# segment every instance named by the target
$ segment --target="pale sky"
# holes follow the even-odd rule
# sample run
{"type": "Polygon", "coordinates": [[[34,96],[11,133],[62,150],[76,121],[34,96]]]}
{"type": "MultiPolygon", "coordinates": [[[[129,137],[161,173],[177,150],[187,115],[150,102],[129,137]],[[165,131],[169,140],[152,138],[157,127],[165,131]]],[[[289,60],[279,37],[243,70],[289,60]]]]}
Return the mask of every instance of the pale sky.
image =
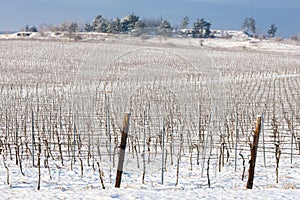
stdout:
{"type": "Polygon", "coordinates": [[[80,23],[91,22],[96,15],[100,14],[109,19],[116,17],[121,18],[130,13],[138,15],[141,19],[146,18],[152,18],[157,19],[161,17],[171,22],[172,26],[178,25],[186,14],[189,18],[191,28],[194,21],[198,18],[203,18],[212,24],[211,29],[232,29],[239,30],[243,22],[246,17],[253,17],[256,21],[257,30],[259,34],[266,34],[267,29],[273,22],[278,27],[277,36],[290,37],[300,33],[300,0],[203,0],[0,0],[0,31],[9,31],[19,30],[27,24],[38,26],[43,23],[59,25],[62,21],[74,21],[80,23]]]}

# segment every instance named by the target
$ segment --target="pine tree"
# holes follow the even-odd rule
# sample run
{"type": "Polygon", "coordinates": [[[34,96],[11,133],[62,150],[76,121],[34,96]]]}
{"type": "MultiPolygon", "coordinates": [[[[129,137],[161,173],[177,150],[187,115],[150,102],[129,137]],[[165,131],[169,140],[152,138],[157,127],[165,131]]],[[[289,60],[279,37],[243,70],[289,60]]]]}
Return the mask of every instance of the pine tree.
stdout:
{"type": "Polygon", "coordinates": [[[36,26],[32,26],[29,30],[31,32],[38,32],[38,28],[37,30],[36,26]]]}
{"type": "Polygon", "coordinates": [[[187,16],[183,17],[183,18],[181,22],[181,29],[186,29],[187,28],[189,23],[189,19],[188,16],[187,16]]]}
{"type": "Polygon", "coordinates": [[[122,29],[121,20],[118,18],[115,19],[111,21],[110,22],[108,25],[107,32],[110,33],[116,34],[120,33],[122,29]]]}
{"type": "Polygon", "coordinates": [[[93,26],[91,24],[87,23],[84,25],[84,28],[85,32],[89,32],[93,31],[93,26]]]}
{"type": "Polygon", "coordinates": [[[196,19],[198,20],[194,23],[193,32],[193,37],[201,38],[205,37],[209,37],[211,32],[210,29],[211,25],[212,24],[204,20],[204,18],[200,19],[196,19]]]}
{"type": "Polygon", "coordinates": [[[97,15],[94,19],[92,23],[93,31],[101,32],[105,33],[107,32],[108,24],[108,20],[106,19],[101,15],[97,15]]]}
{"type": "Polygon", "coordinates": [[[134,34],[135,36],[139,36],[144,33],[146,32],[146,28],[145,30],[146,25],[145,23],[141,21],[137,21],[135,24],[134,30],[134,34]]]}
{"type": "Polygon", "coordinates": [[[245,18],[242,24],[242,27],[241,28],[246,32],[250,31],[249,30],[249,18],[245,18]]]}
{"type": "Polygon", "coordinates": [[[68,32],[71,33],[77,32],[79,26],[78,25],[76,22],[71,22],[68,28],[68,32]]]}
{"type": "Polygon", "coordinates": [[[277,31],[277,28],[275,24],[271,24],[271,25],[268,30],[267,32],[269,37],[272,38],[274,37],[277,31]]]}
{"type": "Polygon", "coordinates": [[[133,30],[135,26],[135,24],[138,20],[139,22],[139,17],[136,15],[132,13],[128,15],[121,19],[122,32],[129,32],[133,30]]]}
{"type": "Polygon", "coordinates": [[[172,36],[171,35],[172,29],[171,25],[167,20],[163,20],[160,24],[158,32],[158,34],[168,37],[172,36]]]}
{"type": "Polygon", "coordinates": [[[29,32],[29,28],[30,29],[28,24],[27,26],[26,24],[25,28],[25,32],[29,32]]]}
{"type": "Polygon", "coordinates": [[[249,18],[249,26],[252,33],[255,34],[256,32],[256,23],[254,18],[249,18]]]}
{"type": "Polygon", "coordinates": [[[248,33],[250,32],[248,31],[251,31],[253,35],[254,34],[256,33],[256,23],[254,18],[245,18],[243,23],[242,26],[242,30],[243,28],[245,32],[248,33]]]}

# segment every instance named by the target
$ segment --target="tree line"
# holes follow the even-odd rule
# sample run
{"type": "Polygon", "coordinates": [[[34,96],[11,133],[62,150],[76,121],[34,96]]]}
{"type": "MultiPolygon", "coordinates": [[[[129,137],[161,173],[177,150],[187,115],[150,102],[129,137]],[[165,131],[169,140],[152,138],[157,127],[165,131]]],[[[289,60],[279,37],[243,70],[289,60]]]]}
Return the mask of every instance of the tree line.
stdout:
{"type": "MultiPolygon", "coordinates": [[[[161,35],[167,37],[171,37],[180,35],[182,37],[187,36],[197,38],[205,38],[214,37],[214,33],[213,35],[211,29],[212,24],[208,21],[203,18],[197,19],[192,24],[192,28],[188,28],[190,24],[189,16],[184,16],[178,26],[174,27],[168,20],[160,18],[161,19],[141,19],[137,14],[131,13],[121,18],[117,17],[113,19],[108,19],[100,14],[95,16],[93,20],[89,23],[82,25],[72,21],[68,22],[64,22],[57,26],[42,24],[39,28],[39,31],[66,31],[71,33],[78,32],[97,32],[101,33],[122,34],[128,34],[136,36],[145,35],[161,35]]],[[[243,23],[241,28],[247,34],[252,37],[254,37],[257,35],[256,30],[256,23],[254,18],[246,18],[243,23]]],[[[268,37],[275,37],[276,32],[277,28],[275,24],[271,24],[267,32],[268,37]]],[[[27,24],[24,31],[36,32],[38,31],[36,27],[34,26],[30,28],[27,24]]]]}
{"type": "MultiPolygon", "coordinates": [[[[256,23],[255,19],[251,17],[252,18],[247,18],[249,17],[245,18],[242,25],[242,29],[243,29],[245,33],[249,34],[249,36],[254,37],[257,35],[256,28],[256,23]]],[[[267,32],[268,37],[272,38],[276,36],[275,35],[277,31],[277,26],[275,24],[271,24],[267,31],[267,32]]]]}

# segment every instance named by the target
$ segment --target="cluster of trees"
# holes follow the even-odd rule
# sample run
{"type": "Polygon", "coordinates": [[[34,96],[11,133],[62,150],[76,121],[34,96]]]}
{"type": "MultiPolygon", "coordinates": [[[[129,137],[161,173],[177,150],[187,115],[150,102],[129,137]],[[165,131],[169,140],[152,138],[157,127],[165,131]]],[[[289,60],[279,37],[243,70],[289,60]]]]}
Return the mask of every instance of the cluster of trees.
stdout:
{"type": "MultiPolygon", "coordinates": [[[[251,36],[252,36],[252,37],[257,35],[256,30],[256,22],[254,18],[245,18],[243,24],[242,23],[242,28],[245,32],[251,36]]],[[[269,38],[271,38],[275,37],[275,35],[277,31],[277,26],[275,24],[271,24],[267,31],[267,34],[269,38]]]]}
{"type": "MultiPolygon", "coordinates": [[[[81,25],[75,22],[64,22],[59,26],[49,26],[44,24],[39,27],[40,31],[44,31],[48,30],[53,31],[66,31],[71,33],[78,32],[98,32],[102,33],[123,34],[129,34],[139,36],[143,34],[150,35],[161,35],[166,37],[170,37],[176,35],[186,36],[188,35],[192,37],[199,38],[203,38],[214,37],[210,29],[212,24],[204,19],[205,18],[198,19],[192,24],[192,28],[188,29],[189,24],[190,24],[188,16],[184,16],[179,26],[178,25],[175,29],[168,20],[162,19],[140,19],[140,17],[133,13],[131,13],[122,18],[108,19],[101,15],[97,15],[92,22],[81,25]]],[[[242,25],[244,32],[253,37],[257,36],[256,29],[256,23],[254,18],[245,18],[245,19],[242,25]]],[[[277,29],[276,25],[272,24],[267,31],[267,34],[270,38],[275,36],[277,29]]],[[[25,31],[36,32],[38,31],[35,26],[31,27],[27,26],[25,27],[25,31]]]]}
{"type": "MultiPolygon", "coordinates": [[[[105,18],[101,15],[97,15],[91,23],[86,23],[83,29],[87,32],[93,32],[112,33],[116,34],[120,33],[124,33],[136,35],[147,34],[153,34],[162,35],[168,37],[172,36],[174,34],[184,34],[187,32],[181,32],[175,29],[168,20],[161,19],[157,20],[146,19],[140,20],[139,16],[132,13],[120,19],[116,18],[113,20],[109,20],[105,18]]],[[[206,37],[211,37],[210,31],[211,23],[206,21],[203,17],[202,19],[198,19],[193,23],[193,27],[190,33],[193,37],[197,37],[201,38],[206,37]]],[[[176,29],[182,30],[187,28],[189,24],[189,18],[186,16],[184,16],[179,27],[176,29]]]]}
{"type": "Polygon", "coordinates": [[[118,18],[118,17],[112,20],[109,20],[105,18],[101,15],[97,15],[92,22],[93,23],[86,23],[84,27],[84,31],[89,32],[114,33],[113,34],[123,33],[127,33],[136,32],[136,34],[141,34],[145,31],[144,29],[146,26],[146,24],[140,20],[139,21],[139,16],[136,15],[132,13],[122,18],[122,19],[118,18]]]}
{"type": "Polygon", "coordinates": [[[31,26],[27,25],[26,25],[24,29],[21,31],[30,32],[38,32],[38,30],[36,26],[29,27],[31,26]]]}
{"type": "MultiPolygon", "coordinates": [[[[108,19],[102,16],[103,15],[98,15],[93,19],[91,23],[87,23],[83,25],[71,21],[67,21],[62,23],[58,26],[44,24],[40,25],[39,30],[40,32],[50,31],[54,32],[61,31],[72,33],[77,32],[97,32],[101,33],[124,34],[130,34],[135,36],[139,36],[143,34],[148,35],[161,35],[167,37],[171,37],[174,35],[185,35],[189,34],[193,37],[210,37],[211,30],[210,32],[211,23],[207,22],[204,18],[200,19],[197,19],[190,31],[186,32],[180,31],[188,28],[189,23],[189,19],[186,15],[182,20],[180,26],[174,28],[168,20],[160,18],[161,19],[140,19],[140,17],[133,13],[131,13],[122,18],[108,19]]],[[[31,31],[31,29],[25,28],[26,31],[31,31]]]]}
{"type": "Polygon", "coordinates": [[[59,26],[54,25],[42,24],[39,27],[39,31],[42,32],[50,31],[53,32],[57,32],[59,31],[72,33],[75,32],[82,32],[83,30],[82,25],[79,24],[75,22],[71,21],[64,21],[66,22],[62,22],[59,26]]]}

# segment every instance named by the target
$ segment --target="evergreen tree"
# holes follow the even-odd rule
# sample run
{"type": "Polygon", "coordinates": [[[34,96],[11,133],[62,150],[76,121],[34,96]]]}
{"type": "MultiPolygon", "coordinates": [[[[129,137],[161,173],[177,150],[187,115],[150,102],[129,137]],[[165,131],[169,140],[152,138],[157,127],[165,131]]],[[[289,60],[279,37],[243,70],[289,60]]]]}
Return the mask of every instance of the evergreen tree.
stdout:
{"type": "Polygon", "coordinates": [[[27,26],[26,24],[25,28],[25,32],[29,32],[29,28],[30,29],[28,24],[27,26]]]}
{"type": "Polygon", "coordinates": [[[94,19],[92,23],[93,32],[94,31],[106,33],[107,32],[108,24],[108,20],[106,19],[101,15],[97,15],[94,19]]]}
{"type": "Polygon", "coordinates": [[[146,28],[145,30],[146,25],[145,23],[141,21],[137,21],[135,24],[134,30],[134,34],[135,36],[139,36],[144,33],[146,32],[146,28]]]}
{"type": "Polygon", "coordinates": [[[109,22],[106,20],[103,21],[99,24],[97,32],[98,31],[99,32],[106,33],[109,25],[109,22]]]}
{"type": "Polygon", "coordinates": [[[243,28],[245,32],[248,33],[250,32],[248,31],[251,31],[253,35],[254,34],[256,33],[256,23],[254,18],[245,18],[245,19],[242,25],[242,30],[243,28]]]}
{"type": "Polygon", "coordinates": [[[85,32],[89,32],[93,31],[93,26],[91,24],[87,23],[84,25],[84,28],[85,32]]]}
{"type": "Polygon", "coordinates": [[[275,24],[271,24],[271,25],[268,30],[267,32],[269,37],[272,38],[274,37],[277,31],[277,28],[275,24]]]}
{"type": "Polygon", "coordinates": [[[242,30],[244,30],[246,32],[250,31],[249,30],[249,20],[248,19],[250,18],[245,18],[242,24],[242,28],[241,26],[242,30]]]}
{"type": "Polygon", "coordinates": [[[38,28],[37,30],[36,26],[32,26],[29,30],[31,32],[38,32],[38,28]]]}
{"type": "Polygon", "coordinates": [[[204,18],[200,19],[196,19],[198,20],[194,23],[193,32],[193,37],[201,38],[205,37],[209,37],[211,32],[210,29],[211,25],[212,24],[204,20],[204,18]]]}
{"type": "Polygon", "coordinates": [[[97,31],[98,29],[99,24],[100,24],[102,19],[102,15],[97,15],[94,19],[92,23],[92,25],[93,31],[97,31]]]}
{"type": "Polygon", "coordinates": [[[110,33],[116,34],[120,33],[122,29],[121,20],[118,18],[115,19],[111,21],[110,22],[108,25],[107,32],[110,33]]]}
{"type": "Polygon", "coordinates": [[[158,32],[158,34],[168,37],[172,36],[171,35],[172,29],[171,25],[167,20],[163,20],[160,24],[158,32]]]}
{"type": "Polygon", "coordinates": [[[128,15],[121,19],[122,32],[128,32],[133,30],[135,26],[135,24],[138,20],[139,22],[139,17],[136,15],[132,13],[128,15]]]}
{"type": "Polygon", "coordinates": [[[71,22],[68,28],[68,32],[71,33],[77,32],[79,26],[78,25],[76,22],[71,22]]]}
{"type": "Polygon", "coordinates": [[[254,19],[255,18],[250,18],[249,20],[249,24],[251,32],[254,34],[256,34],[256,23],[254,19]]]}
{"type": "Polygon", "coordinates": [[[38,28],[37,30],[36,26],[29,27],[31,26],[27,25],[26,25],[24,29],[25,32],[38,32],[38,28]]]}
{"type": "Polygon", "coordinates": [[[189,19],[188,16],[187,16],[183,17],[183,18],[181,22],[181,29],[186,29],[187,28],[189,23],[189,19]]]}

